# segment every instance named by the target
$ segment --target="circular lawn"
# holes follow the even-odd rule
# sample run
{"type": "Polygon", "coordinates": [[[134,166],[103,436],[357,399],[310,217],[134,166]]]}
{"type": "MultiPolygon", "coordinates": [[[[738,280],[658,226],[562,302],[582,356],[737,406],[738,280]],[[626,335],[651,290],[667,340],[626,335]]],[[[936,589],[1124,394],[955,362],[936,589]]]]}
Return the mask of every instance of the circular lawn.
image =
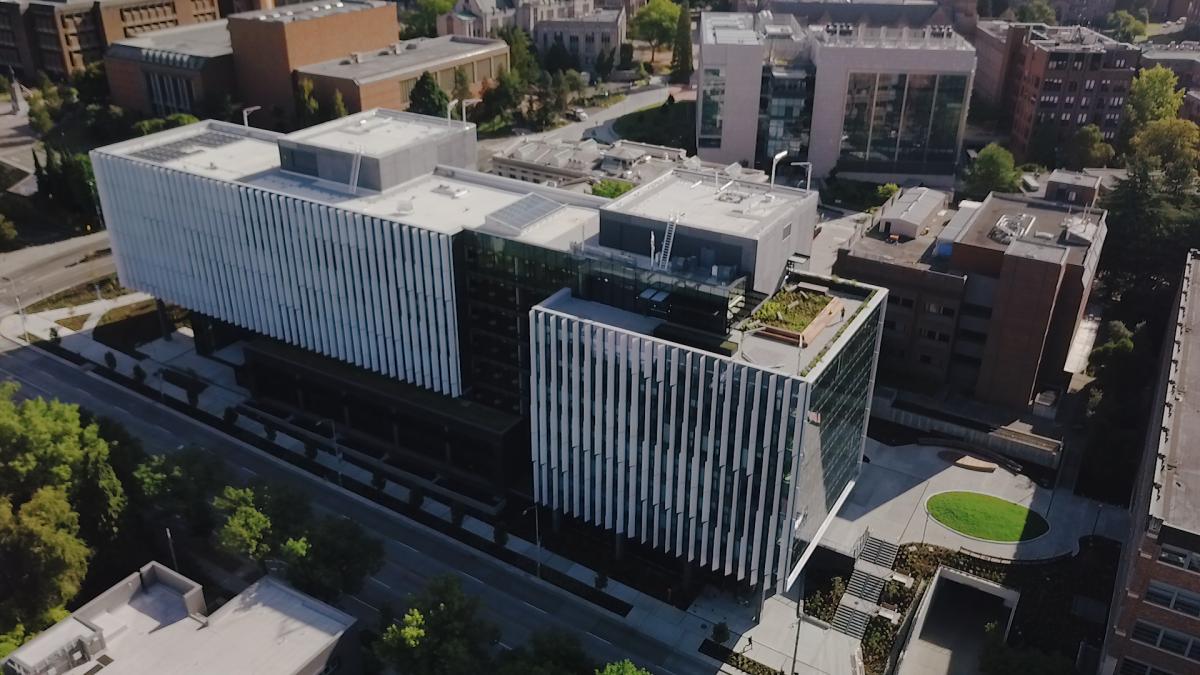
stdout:
{"type": "Polygon", "coordinates": [[[1015,542],[1031,540],[1047,532],[1050,526],[1042,516],[1021,505],[986,494],[964,491],[951,491],[933,495],[925,502],[928,514],[943,525],[961,534],[979,539],[996,542],[1015,542]]]}

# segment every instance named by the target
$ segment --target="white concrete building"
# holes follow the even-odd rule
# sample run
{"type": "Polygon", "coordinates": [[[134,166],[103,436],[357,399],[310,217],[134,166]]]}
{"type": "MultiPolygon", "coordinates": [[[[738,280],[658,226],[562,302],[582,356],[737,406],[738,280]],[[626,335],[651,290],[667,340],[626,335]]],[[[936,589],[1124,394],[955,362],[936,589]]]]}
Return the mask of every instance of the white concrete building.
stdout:
{"type": "Polygon", "coordinates": [[[841,25],[803,26],[791,15],[705,12],[702,16],[697,117],[697,150],[703,160],[734,162],[767,170],[778,151],[789,152],[781,167],[785,172],[791,162],[809,160],[813,178],[824,178],[836,169],[840,175],[884,182],[915,178],[930,184],[952,184],[959,157],[975,67],[975,50],[948,26],[930,26],[920,29],[841,25]]]}

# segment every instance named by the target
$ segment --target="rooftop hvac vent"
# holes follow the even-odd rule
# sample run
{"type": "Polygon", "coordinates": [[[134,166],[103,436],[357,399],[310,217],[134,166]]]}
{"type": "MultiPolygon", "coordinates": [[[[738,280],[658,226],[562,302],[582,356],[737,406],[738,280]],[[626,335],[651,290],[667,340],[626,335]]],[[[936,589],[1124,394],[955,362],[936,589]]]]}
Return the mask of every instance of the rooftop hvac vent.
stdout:
{"type": "Polygon", "coordinates": [[[727,190],[718,194],[718,201],[727,203],[740,204],[750,196],[747,193],[727,190]]]}
{"type": "Polygon", "coordinates": [[[443,183],[436,186],[432,191],[437,194],[448,196],[454,199],[460,199],[468,193],[467,189],[461,187],[457,187],[443,183]]]}
{"type": "Polygon", "coordinates": [[[416,50],[419,45],[417,41],[413,41],[406,44],[405,47],[406,50],[416,50]]]}
{"type": "Polygon", "coordinates": [[[395,213],[398,215],[407,215],[412,213],[414,209],[414,204],[412,198],[402,198],[396,204],[395,213]]]}
{"type": "Polygon", "coordinates": [[[1048,232],[1040,231],[1036,233],[1035,232],[1034,237],[1041,240],[1052,241],[1055,239],[1055,234],[1048,232]]]}
{"type": "Polygon", "coordinates": [[[1014,239],[1026,236],[1030,231],[1035,220],[1034,215],[1021,213],[1023,214],[1003,214],[987,235],[991,238],[1001,244],[1008,244],[1014,239]]]}

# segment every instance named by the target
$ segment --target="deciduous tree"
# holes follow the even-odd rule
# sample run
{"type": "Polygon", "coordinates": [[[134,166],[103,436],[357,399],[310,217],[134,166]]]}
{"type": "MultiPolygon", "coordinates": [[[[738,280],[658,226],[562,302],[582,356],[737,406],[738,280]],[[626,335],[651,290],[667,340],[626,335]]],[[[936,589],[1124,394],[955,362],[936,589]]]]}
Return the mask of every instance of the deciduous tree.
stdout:
{"type": "Polygon", "coordinates": [[[1123,137],[1128,142],[1147,125],[1158,120],[1177,118],[1185,93],[1178,85],[1178,79],[1174,72],[1160,65],[1141,70],[1132,80],[1126,102],[1123,137]]]}
{"type": "Polygon", "coordinates": [[[500,636],[496,627],[480,617],[478,598],[464,593],[456,577],[442,576],[430,580],[426,588],[412,599],[403,627],[385,632],[378,650],[381,660],[399,672],[427,675],[474,675],[487,669],[490,645],[500,636]]]}
{"type": "Polygon", "coordinates": [[[327,517],[319,520],[307,529],[304,554],[290,561],[287,574],[290,582],[298,588],[319,598],[332,602],[343,594],[360,591],[366,578],[382,567],[384,553],[381,541],[369,535],[356,523],[347,519],[327,517]]]}
{"type": "Polygon", "coordinates": [[[1115,154],[1114,148],[1109,144],[1105,142],[1100,128],[1092,123],[1077,130],[1067,144],[1063,155],[1065,167],[1076,171],[1089,167],[1105,167],[1111,162],[1115,154]]]}
{"type": "Polygon", "coordinates": [[[1055,24],[1057,18],[1054,9],[1044,0],[1030,0],[1030,1],[1020,5],[1016,8],[1017,21],[1026,22],[1044,23],[1051,25],[1055,24]]]}
{"type": "Polygon", "coordinates": [[[0,630],[21,623],[28,629],[39,630],[49,622],[48,613],[70,601],[77,594],[87,571],[91,550],[79,536],[79,518],[70,504],[65,490],[60,487],[41,487],[24,503],[17,506],[10,495],[0,496],[0,630]]]}
{"type": "Polygon", "coordinates": [[[631,23],[631,31],[634,37],[649,43],[651,50],[651,61],[654,61],[657,50],[663,46],[671,43],[675,38],[677,24],[681,7],[670,0],[650,0],[635,15],[631,23]]]}
{"type": "Polygon", "coordinates": [[[1009,151],[995,143],[991,143],[980,152],[968,170],[965,181],[967,194],[974,198],[982,198],[991,192],[1016,192],[1019,188],[1020,174],[1015,167],[1013,156],[1009,151]]]}

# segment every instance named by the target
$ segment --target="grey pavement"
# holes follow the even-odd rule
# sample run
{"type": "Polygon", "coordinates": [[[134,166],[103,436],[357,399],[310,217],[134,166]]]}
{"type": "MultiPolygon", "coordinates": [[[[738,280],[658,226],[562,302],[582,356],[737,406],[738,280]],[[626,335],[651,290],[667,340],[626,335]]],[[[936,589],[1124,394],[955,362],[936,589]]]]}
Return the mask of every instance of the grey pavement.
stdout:
{"type": "Polygon", "coordinates": [[[16,311],[18,296],[24,306],[41,298],[111,273],[116,270],[111,255],[93,255],[109,247],[108,232],[102,231],[96,233],[0,254],[0,315],[16,311]]]}
{"type": "Polygon", "coordinates": [[[29,173],[33,173],[34,169],[32,153],[38,138],[28,123],[26,110],[14,115],[11,111],[11,103],[3,100],[0,104],[0,161],[21,169],[29,173]]]}
{"type": "Polygon", "coordinates": [[[871,461],[866,463],[851,494],[821,544],[843,552],[852,550],[857,539],[867,528],[874,536],[899,544],[919,542],[954,548],[966,548],[976,552],[1008,559],[1033,560],[1077,552],[1080,537],[1096,534],[1123,542],[1127,536],[1128,511],[1073,494],[1070,488],[1061,485],[1053,489],[1041,487],[1025,476],[1013,474],[999,467],[992,473],[976,471],[954,465],[939,455],[943,448],[916,445],[891,447],[868,438],[866,453],[871,461]],[[926,500],[934,494],[949,490],[970,490],[996,496],[1027,507],[1043,516],[1050,525],[1049,531],[1036,539],[1019,543],[1001,543],[978,540],[950,530],[928,516],[925,507],[926,500]]]}
{"type": "Polygon", "coordinates": [[[999,597],[947,580],[942,580],[938,586],[920,635],[913,639],[905,654],[897,675],[976,675],[980,674],[979,661],[985,642],[985,626],[993,621],[1003,628],[1007,623],[1009,611],[999,597]]]}

